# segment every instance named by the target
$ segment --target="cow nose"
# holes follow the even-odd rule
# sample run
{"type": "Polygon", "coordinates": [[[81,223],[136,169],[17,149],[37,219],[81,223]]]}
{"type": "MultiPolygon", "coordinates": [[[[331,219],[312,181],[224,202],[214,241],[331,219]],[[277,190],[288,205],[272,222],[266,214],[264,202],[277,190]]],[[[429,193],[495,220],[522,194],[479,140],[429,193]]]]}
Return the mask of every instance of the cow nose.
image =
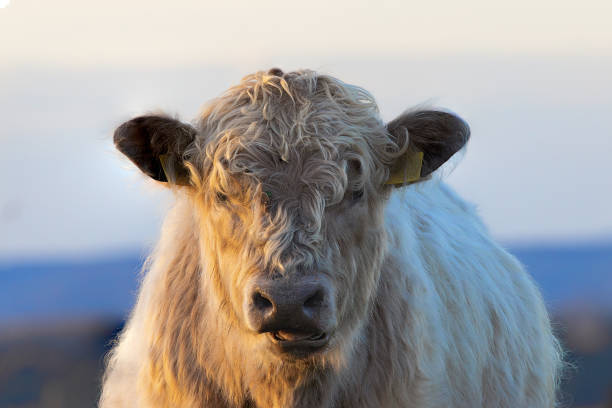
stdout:
{"type": "Polygon", "coordinates": [[[254,312],[264,317],[269,317],[275,314],[285,314],[293,316],[298,316],[302,314],[310,318],[314,317],[318,314],[318,310],[323,304],[325,298],[324,289],[321,287],[302,288],[286,293],[279,291],[264,291],[260,289],[256,289],[253,293],[252,300],[254,312]]]}
{"type": "Polygon", "coordinates": [[[260,333],[283,331],[310,333],[320,332],[324,330],[325,323],[328,319],[330,306],[329,291],[324,284],[317,282],[308,282],[292,285],[272,282],[255,285],[248,296],[249,300],[247,308],[247,318],[252,329],[260,333]]]}

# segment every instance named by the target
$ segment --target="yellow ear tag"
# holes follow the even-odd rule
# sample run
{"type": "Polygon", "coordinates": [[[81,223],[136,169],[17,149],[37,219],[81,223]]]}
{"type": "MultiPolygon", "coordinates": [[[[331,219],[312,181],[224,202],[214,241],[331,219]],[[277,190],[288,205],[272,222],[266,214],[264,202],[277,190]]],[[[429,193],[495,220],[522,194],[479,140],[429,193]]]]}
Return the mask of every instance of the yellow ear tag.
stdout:
{"type": "Polygon", "coordinates": [[[420,180],[424,153],[419,151],[420,152],[407,152],[403,157],[399,158],[395,166],[391,170],[389,178],[385,184],[390,185],[400,185],[413,183],[420,180]]]}
{"type": "Polygon", "coordinates": [[[190,177],[189,173],[186,168],[183,167],[182,164],[178,166],[172,162],[169,155],[162,154],[158,156],[167,181],[174,184],[187,186],[191,185],[190,182],[190,177]],[[174,177],[170,177],[170,175],[174,175],[174,177]]]}

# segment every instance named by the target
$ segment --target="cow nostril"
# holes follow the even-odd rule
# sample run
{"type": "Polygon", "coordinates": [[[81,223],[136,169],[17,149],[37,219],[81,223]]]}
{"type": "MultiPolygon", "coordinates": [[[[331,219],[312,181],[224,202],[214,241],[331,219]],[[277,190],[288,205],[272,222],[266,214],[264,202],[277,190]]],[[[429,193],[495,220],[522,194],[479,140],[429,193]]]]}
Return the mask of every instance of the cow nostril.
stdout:
{"type": "Polygon", "coordinates": [[[304,303],[304,308],[311,309],[319,308],[323,303],[324,301],[324,291],[320,289],[313,294],[313,295],[306,299],[304,303]]]}
{"type": "Polygon", "coordinates": [[[265,312],[273,308],[273,305],[271,301],[259,292],[257,292],[253,295],[252,302],[256,309],[265,312]]]}

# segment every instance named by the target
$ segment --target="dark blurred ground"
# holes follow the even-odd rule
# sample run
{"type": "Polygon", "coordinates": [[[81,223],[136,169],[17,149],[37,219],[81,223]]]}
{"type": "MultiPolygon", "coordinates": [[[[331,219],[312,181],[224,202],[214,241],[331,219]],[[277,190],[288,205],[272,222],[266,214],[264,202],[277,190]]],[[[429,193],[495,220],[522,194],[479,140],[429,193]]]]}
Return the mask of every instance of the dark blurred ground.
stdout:
{"type": "MultiPolygon", "coordinates": [[[[0,407],[38,407],[51,408],[94,407],[98,398],[105,355],[122,324],[121,318],[131,307],[137,286],[139,266],[143,259],[137,255],[105,260],[0,263],[0,407]]],[[[513,251],[526,266],[540,286],[554,318],[555,329],[564,344],[571,367],[566,370],[561,397],[564,407],[598,407],[612,408],[612,300],[612,244],[575,248],[549,247],[517,248],[513,251]]]]}
{"type": "MultiPolygon", "coordinates": [[[[112,340],[121,326],[121,322],[74,322],[50,327],[23,328],[4,333],[0,339],[0,407],[45,408],[95,407],[99,393],[104,357],[110,346],[112,340]]],[[[567,358],[574,368],[568,369],[562,388],[562,407],[599,407],[612,408],[612,344],[609,339],[606,344],[591,350],[570,349],[567,358]]],[[[597,330],[605,330],[606,339],[612,338],[612,319],[600,322],[606,325],[597,330]]],[[[563,342],[568,346],[566,337],[563,342]]]]}
{"type": "Polygon", "coordinates": [[[49,408],[95,407],[99,393],[104,357],[121,323],[120,322],[80,321],[82,322],[60,323],[35,327],[22,327],[4,331],[0,337],[0,407],[49,408]]]}

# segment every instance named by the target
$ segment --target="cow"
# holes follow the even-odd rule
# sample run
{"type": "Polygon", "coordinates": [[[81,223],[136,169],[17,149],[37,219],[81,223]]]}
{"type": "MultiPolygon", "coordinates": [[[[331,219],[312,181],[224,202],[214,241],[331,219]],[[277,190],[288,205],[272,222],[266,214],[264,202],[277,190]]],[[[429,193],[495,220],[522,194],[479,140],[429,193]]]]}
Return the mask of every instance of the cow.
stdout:
{"type": "Polygon", "coordinates": [[[141,116],[121,124],[114,133],[114,144],[141,172],[173,191],[176,203],[164,222],[159,243],[146,262],[136,304],[107,361],[100,407],[337,408],[378,407],[553,408],[562,355],[539,290],[518,261],[493,240],[474,209],[446,185],[435,171],[466,145],[471,132],[466,122],[450,111],[422,107],[409,110],[387,124],[381,120],[375,99],[364,89],[310,70],[284,72],[277,68],[252,74],[206,105],[198,119],[190,124],[162,114],[141,116]]]}

